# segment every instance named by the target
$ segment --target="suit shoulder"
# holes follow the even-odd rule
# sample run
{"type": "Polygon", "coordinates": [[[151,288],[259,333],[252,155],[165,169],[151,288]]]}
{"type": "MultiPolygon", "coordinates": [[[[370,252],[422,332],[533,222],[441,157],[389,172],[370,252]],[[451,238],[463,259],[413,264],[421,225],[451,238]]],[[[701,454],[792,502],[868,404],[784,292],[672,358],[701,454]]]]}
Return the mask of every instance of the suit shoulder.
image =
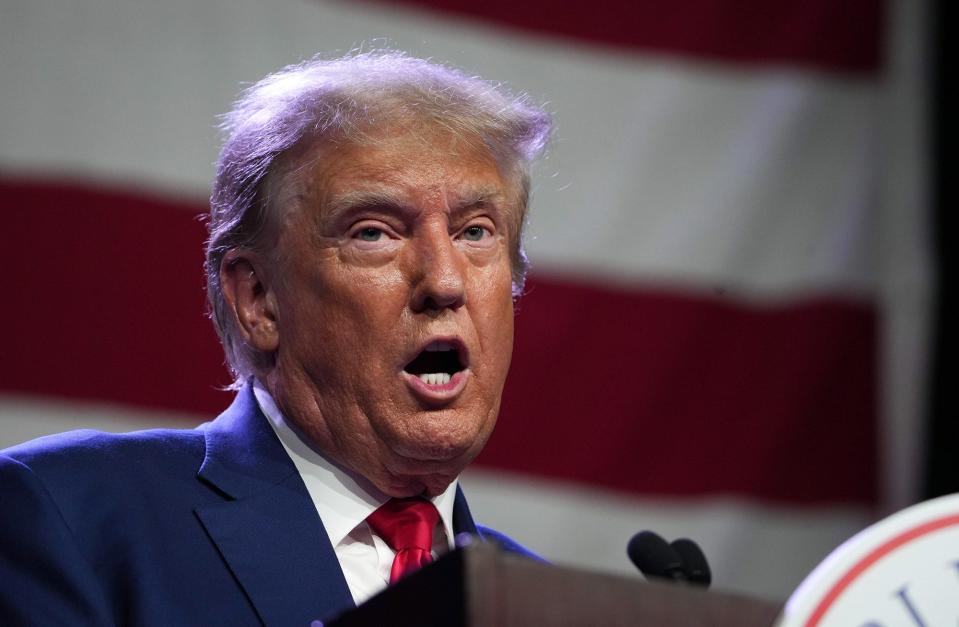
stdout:
{"type": "Polygon", "coordinates": [[[528,549],[505,534],[491,528],[481,525],[476,525],[480,537],[485,541],[492,542],[506,552],[517,554],[542,562],[548,561],[537,554],[528,549]]]}
{"type": "Polygon", "coordinates": [[[199,485],[196,475],[205,454],[204,434],[200,431],[161,429],[118,434],[87,430],[68,432],[31,441],[0,452],[0,491],[20,485],[19,498],[25,503],[33,499],[49,500],[72,531],[88,546],[101,546],[106,536],[101,530],[114,526],[132,525],[131,519],[153,511],[160,500],[170,509],[175,501],[193,498],[199,485]]]}
{"type": "Polygon", "coordinates": [[[4,455],[42,474],[61,471],[72,472],[77,470],[88,472],[101,468],[116,472],[118,462],[127,467],[133,464],[164,464],[172,457],[203,455],[204,441],[202,430],[157,429],[124,433],[110,433],[87,429],[82,429],[38,438],[0,451],[4,455]]]}

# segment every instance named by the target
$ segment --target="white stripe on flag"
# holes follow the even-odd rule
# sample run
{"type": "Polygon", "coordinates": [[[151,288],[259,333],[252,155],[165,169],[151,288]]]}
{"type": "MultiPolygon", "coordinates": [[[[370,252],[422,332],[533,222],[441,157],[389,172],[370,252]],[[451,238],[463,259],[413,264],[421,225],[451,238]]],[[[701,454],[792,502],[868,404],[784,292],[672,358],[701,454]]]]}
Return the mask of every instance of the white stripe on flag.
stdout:
{"type": "Polygon", "coordinates": [[[74,400],[62,401],[26,396],[0,395],[0,450],[39,437],[76,429],[93,429],[116,433],[155,428],[192,428],[211,418],[197,418],[174,412],[131,408],[104,403],[82,402],[74,400]]]}

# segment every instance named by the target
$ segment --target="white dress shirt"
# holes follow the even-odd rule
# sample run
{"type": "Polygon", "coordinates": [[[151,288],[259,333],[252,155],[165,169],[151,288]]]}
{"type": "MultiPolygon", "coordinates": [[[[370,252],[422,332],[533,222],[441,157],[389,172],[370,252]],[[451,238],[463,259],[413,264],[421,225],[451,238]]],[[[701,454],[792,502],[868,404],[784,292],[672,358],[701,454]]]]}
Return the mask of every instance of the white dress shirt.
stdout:
{"type": "MultiPolygon", "coordinates": [[[[390,498],[364,479],[356,476],[327,459],[309,444],[297,428],[286,420],[270,394],[258,381],[254,380],[254,393],[259,405],[297,469],[316,508],[340,564],[354,601],[359,604],[386,587],[395,553],[381,538],[373,533],[366,521],[367,517],[390,498]]],[[[433,535],[433,554],[434,558],[448,551],[453,545],[452,515],[457,481],[453,481],[443,493],[431,500],[441,516],[433,535]]]]}

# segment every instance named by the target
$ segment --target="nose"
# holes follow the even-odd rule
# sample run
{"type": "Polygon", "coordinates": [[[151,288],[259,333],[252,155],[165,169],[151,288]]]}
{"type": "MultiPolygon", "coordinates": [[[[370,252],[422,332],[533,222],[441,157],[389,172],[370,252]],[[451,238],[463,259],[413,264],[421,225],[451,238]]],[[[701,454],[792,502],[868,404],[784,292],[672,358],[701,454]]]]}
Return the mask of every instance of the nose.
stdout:
{"type": "Polygon", "coordinates": [[[438,224],[426,229],[416,238],[413,246],[414,254],[412,277],[413,288],[411,306],[414,312],[436,313],[445,309],[456,310],[466,302],[464,257],[451,238],[445,225],[438,224]]]}

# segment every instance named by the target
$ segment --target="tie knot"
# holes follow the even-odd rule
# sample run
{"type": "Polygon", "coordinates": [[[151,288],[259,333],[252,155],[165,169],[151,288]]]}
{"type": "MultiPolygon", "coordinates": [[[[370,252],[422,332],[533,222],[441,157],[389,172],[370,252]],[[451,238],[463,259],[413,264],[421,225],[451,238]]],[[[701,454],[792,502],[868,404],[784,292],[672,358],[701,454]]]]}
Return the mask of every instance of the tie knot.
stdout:
{"type": "Polygon", "coordinates": [[[433,538],[433,531],[439,519],[439,513],[432,503],[419,498],[395,498],[388,501],[369,516],[367,521],[373,531],[385,541],[394,551],[415,548],[430,552],[432,548],[433,538]]]}

